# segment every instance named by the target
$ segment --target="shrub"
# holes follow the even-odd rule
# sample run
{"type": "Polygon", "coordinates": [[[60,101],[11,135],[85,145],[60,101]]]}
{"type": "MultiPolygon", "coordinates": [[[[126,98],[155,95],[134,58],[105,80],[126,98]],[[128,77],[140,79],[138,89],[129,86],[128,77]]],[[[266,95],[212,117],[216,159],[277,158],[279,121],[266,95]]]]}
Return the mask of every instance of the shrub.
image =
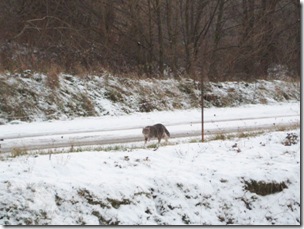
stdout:
{"type": "Polygon", "coordinates": [[[110,89],[104,93],[105,98],[109,99],[110,100],[115,103],[116,102],[121,102],[123,99],[122,95],[116,91],[111,89],[110,89]]]}
{"type": "Polygon", "coordinates": [[[291,146],[293,144],[297,144],[299,140],[298,139],[298,135],[294,133],[287,133],[287,135],[285,139],[283,140],[282,144],[286,146],[291,146]]]}
{"type": "Polygon", "coordinates": [[[259,181],[251,180],[248,182],[249,181],[245,181],[245,190],[255,193],[259,195],[263,196],[267,195],[272,194],[283,191],[283,189],[287,188],[287,186],[285,182],[277,183],[273,181],[268,183],[263,181],[259,181]]]}
{"type": "Polygon", "coordinates": [[[14,147],[11,152],[11,156],[14,157],[23,156],[21,155],[26,155],[27,153],[28,152],[24,149],[16,147],[14,147]]]}
{"type": "Polygon", "coordinates": [[[156,109],[156,106],[154,105],[149,101],[145,98],[142,98],[139,103],[139,111],[142,112],[150,112],[156,109]]]}
{"type": "Polygon", "coordinates": [[[59,77],[60,72],[61,68],[57,65],[52,65],[49,70],[47,76],[47,80],[46,82],[47,86],[51,88],[52,89],[58,88],[60,86],[59,77]]]}

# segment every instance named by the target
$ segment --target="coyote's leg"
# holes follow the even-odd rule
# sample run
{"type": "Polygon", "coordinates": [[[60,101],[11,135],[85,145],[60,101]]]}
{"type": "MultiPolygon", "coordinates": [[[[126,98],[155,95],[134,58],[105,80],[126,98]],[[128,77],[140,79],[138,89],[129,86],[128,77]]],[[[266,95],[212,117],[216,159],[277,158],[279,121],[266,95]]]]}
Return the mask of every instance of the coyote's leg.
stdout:
{"type": "Polygon", "coordinates": [[[165,133],[165,138],[164,136],[166,143],[167,146],[168,142],[168,137],[165,133]]]}
{"type": "Polygon", "coordinates": [[[153,150],[155,151],[159,148],[160,144],[161,138],[158,138],[158,143],[155,149],[153,150]]]}
{"type": "Polygon", "coordinates": [[[145,138],[144,142],[144,146],[145,150],[147,147],[146,147],[148,139],[149,138],[145,138]]]}

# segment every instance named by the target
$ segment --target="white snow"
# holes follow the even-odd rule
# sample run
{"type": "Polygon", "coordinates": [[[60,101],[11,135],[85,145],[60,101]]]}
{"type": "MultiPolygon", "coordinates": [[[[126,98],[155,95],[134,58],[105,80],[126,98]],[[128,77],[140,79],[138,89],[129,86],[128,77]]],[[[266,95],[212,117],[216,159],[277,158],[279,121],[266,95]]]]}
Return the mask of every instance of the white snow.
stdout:
{"type": "MultiPolygon", "coordinates": [[[[158,225],[162,224],[177,225],[189,224],[194,225],[300,225],[300,140],[289,146],[283,144],[288,133],[293,133],[300,138],[300,128],[292,131],[284,131],[267,133],[257,136],[219,141],[211,141],[203,143],[183,143],[175,145],[162,146],[157,150],[127,147],[112,151],[88,151],[77,153],[67,153],[48,155],[26,155],[13,158],[3,158],[0,162],[0,224],[79,225],[117,224],[124,225],[158,225]],[[271,183],[284,183],[287,187],[281,191],[263,196],[245,189],[246,183],[253,181],[271,183]]],[[[172,132],[177,133],[183,128],[188,127],[200,120],[200,109],[192,109],[181,111],[155,112],[144,114],[138,113],[115,117],[81,118],[63,121],[10,124],[0,126],[1,138],[21,136],[28,136],[29,141],[37,134],[45,134],[44,139],[50,139],[50,135],[83,131],[111,131],[119,135],[118,129],[125,129],[137,127],[140,135],[142,126],[163,122],[167,126],[178,124],[172,132]]],[[[300,119],[300,107],[298,102],[268,105],[251,105],[234,108],[207,108],[205,116],[207,124],[224,125],[226,119],[239,118],[244,120],[236,120],[233,125],[243,126],[246,118],[265,117],[264,124],[274,120],[268,118],[275,114],[299,115],[294,120],[300,119]]],[[[257,122],[249,124],[263,125],[257,122]]]]}
{"type": "MultiPolygon", "coordinates": [[[[20,74],[16,74],[12,73],[0,74],[0,95],[3,99],[0,111],[0,124],[5,124],[15,119],[31,121],[42,121],[56,119],[64,120],[78,117],[101,116],[119,116],[136,112],[165,111],[186,110],[200,107],[201,95],[200,82],[188,79],[136,79],[121,77],[116,77],[110,74],[105,73],[99,76],[90,75],[84,76],[76,76],[65,74],[58,74],[59,85],[54,88],[50,87],[46,75],[40,73],[30,72],[20,74]]],[[[217,83],[205,82],[204,87],[204,107],[221,107],[238,106],[248,104],[274,104],[283,102],[300,101],[300,83],[296,82],[275,80],[268,81],[262,80],[258,80],[254,82],[221,82],[217,83]]]]}
{"type": "MultiPolygon", "coordinates": [[[[78,132],[83,131],[91,132],[94,131],[104,131],[128,129],[136,127],[141,128],[144,126],[161,122],[167,125],[188,124],[201,122],[201,109],[190,109],[188,110],[162,111],[158,111],[147,113],[133,113],[128,115],[76,118],[72,120],[57,120],[28,123],[15,120],[6,125],[0,125],[0,138],[25,137],[39,135],[46,135],[78,132]]],[[[293,102],[289,103],[280,103],[269,105],[255,104],[257,105],[245,105],[237,107],[219,108],[204,108],[204,121],[211,124],[212,123],[235,120],[242,124],[242,120],[249,119],[263,118],[267,119],[276,116],[296,116],[300,117],[300,102],[293,102]]]]}
{"type": "MultiPolygon", "coordinates": [[[[201,109],[191,109],[189,110],[165,111],[146,113],[136,113],[120,116],[105,116],[101,117],[79,118],[73,120],[36,122],[30,123],[15,122],[5,125],[0,125],[0,139],[5,140],[1,142],[2,149],[16,147],[25,147],[29,145],[37,145],[46,144],[53,145],[57,143],[64,143],[72,145],[80,141],[85,141],[96,142],[101,144],[107,140],[115,139],[136,138],[142,138],[141,129],[146,126],[155,124],[160,122],[164,124],[169,128],[172,138],[186,132],[188,136],[199,135],[201,131],[201,109]]],[[[279,103],[281,104],[263,105],[246,105],[238,107],[226,108],[204,108],[204,128],[206,134],[210,134],[215,131],[223,132],[228,129],[232,132],[241,131],[245,128],[249,127],[258,130],[257,128],[278,126],[283,123],[291,126],[300,122],[300,108],[299,103],[279,103]]]]}

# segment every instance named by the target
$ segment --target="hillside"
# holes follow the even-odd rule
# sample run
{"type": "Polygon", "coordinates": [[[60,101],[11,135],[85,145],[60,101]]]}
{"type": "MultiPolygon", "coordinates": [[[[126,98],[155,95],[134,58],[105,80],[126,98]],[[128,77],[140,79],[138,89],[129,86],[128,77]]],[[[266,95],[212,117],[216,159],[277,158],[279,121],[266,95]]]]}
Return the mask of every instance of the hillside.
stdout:
{"type": "Polygon", "coordinates": [[[283,131],[264,134],[258,136],[206,142],[202,143],[194,142],[160,147],[156,152],[150,149],[119,148],[107,151],[87,151],[76,153],[63,153],[52,155],[25,155],[0,161],[0,225],[188,225],[301,225],[300,172],[300,129],[290,132],[283,131]]]}
{"type": "MultiPolygon", "coordinates": [[[[145,112],[195,108],[200,107],[200,83],[190,79],[167,79],[163,80],[149,79],[137,79],[116,77],[106,73],[101,76],[91,76],[79,77],[66,74],[61,74],[52,77],[30,71],[26,71],[21,74],[4,74],[0,75],[0,124],[4,124],[13,120],[32,121],[42,121],[54,119],[69,119],[77,117],[89,116],[122,115],[137,112],[145,112]]],[[[206,83],[204,95],[205,103],[205,107],[218,107],[237,106],[245,104],[269,104],[278,102],[295,101],[300,101],[300,83],[277,80],[270,81],[260,80],[252,83],[246,82],[236,82],[206,83]]]]}
{"type": "MultiPolygon", "coordinates": [[[[300,174],[300,129],[295,125],[292,130],[280,129],[275,132],[262,132],[250,135],[240,131],[238,135],[218,139],[220,135],[203,143],[191,138],[169,139],[169,145],[162,145],[156,152],[152,149],[154,141],[145,150],[142,142],[91,148],[70,150],[46,155],[41,152],[22,153],[17,147],[9,157],[0,157],[0,225],[194,225],[301,225],[300,174]]],[[[167,119],[166,124],[177,122],[180,117],[192,122],[200,114],[199,109],[192,109],[200,106],[200,86],[198,82],[184,79],[178,80],[171,79],[161,80],[119,78],[110,75],[79,77],[62,74],[50,81],[51,78],[41,74],[28,72],[22,75],[0,75],[1,122],[15,124],[16,120],[33,121],[59,119],[64,121],[26,123],[15,125],[1,125],[2,131],[7,137],[14,128],[19,136],[26,134],[26,129],[41,134],[45,131],[71,132],[81,126],[90,130],[98,126],[120,128],[142,124],[147,120],[151,122],[167,119]],[[80,116],[104,116],[96,118],[74,118],[80,116]],[[172,112],[155,112],[166,110],[172,112]]],[[[276,80],[272,81],[207,83],[205,87],[205,105],[209,108],[205,119],[220,120],[227,118],[229,109],[234,106],[234,112],[229,113],[241,119],[234,123],[238,126],[244,126],[243,118],[279,106],[272,113],[286,112],[293,110],[299,113],[299,102],[291,103],[300,100],[300,84],[276,80]],[[250,107],[250,112],[240,111],[244,104],[258,104],[250,107]],[[288,104],[288,109],[281,104],[288,104]],[[214,110],[221,110],[220,114],[214,110]]],[[[170,125],[171,135],[184,129],[185,125],[178,125],[175,129],[170,125]]],[[[53,137],[44,135],[41,139],[55,141],[53,137]]],[[[21,142],[32,141],[34,137],[29,137],[21,142]]],[[[93,133],[87,135],[75,135],[86,138],[93,133]]],[[[141,134],[141,129],[135,129],[136,133],[141,134]]],[[[63,139],[61,133],[58,138],[63,139]]]]}

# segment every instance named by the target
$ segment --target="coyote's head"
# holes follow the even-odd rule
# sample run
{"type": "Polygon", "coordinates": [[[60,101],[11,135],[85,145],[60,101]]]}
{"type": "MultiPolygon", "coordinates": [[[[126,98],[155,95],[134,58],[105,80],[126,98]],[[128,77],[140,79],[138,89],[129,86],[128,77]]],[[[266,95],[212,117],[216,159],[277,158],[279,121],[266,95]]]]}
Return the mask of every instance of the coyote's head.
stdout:
{"type": "Polygon", "coordinates": [[[150,126],[145,126],[147,127],[143,128],[142,133],[145,137],[148,137],[150,132],[150,126]]]}

